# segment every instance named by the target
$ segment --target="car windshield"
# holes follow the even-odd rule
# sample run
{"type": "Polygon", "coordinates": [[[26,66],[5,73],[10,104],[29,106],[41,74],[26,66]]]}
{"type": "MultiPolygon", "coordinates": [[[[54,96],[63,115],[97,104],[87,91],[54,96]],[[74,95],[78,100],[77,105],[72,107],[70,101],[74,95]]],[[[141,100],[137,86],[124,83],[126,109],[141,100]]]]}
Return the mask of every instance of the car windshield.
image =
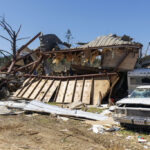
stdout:
{"type": "Polygon", "coordinates": [[[138,88],[136,89],[132,92],[130,97],[133,98],[150,98],[150,89],[146,88],[138,88]]]}

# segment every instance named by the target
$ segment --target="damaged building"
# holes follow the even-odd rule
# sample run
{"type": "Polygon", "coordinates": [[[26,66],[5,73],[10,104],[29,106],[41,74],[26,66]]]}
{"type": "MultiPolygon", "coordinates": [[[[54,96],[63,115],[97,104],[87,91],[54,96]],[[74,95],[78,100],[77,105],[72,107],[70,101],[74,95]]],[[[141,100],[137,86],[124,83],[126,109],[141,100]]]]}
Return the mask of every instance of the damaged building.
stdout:
{"type": "Polygon", "coordinates": [[[52,34],[43,36],[45,35],[38,34],[26,44],[18,50],[18,56],[15,62],[10,62],[1,68],[1,72],[9,70],[9,73],[15,74],[24,79],[22,86],[15,92],[13,96],[20,98],[30,99],[36,99],[43,102],[69,103],[81,101],[83,104],[99,105],[104,102],[109,102],[109,105],[113,103],[117,100],[127,95],[128,90],[127,83],[127,72],[133,70],[139,57],[141,52],[142,44],[134,42],[132,42],[130,38],[126,36],[121,37],[114,35],[101,36],[92,41],[88,43],[78,47],[72,48],[67,44],[61,41],[57,36],[52,34]],[[26,47],[39,36],[40,42],[40,46],[34,50],[30,50],[26,47]],[[98,59],[98,66],[92,66],[94,61],[94,60],[98,59]],[[55,71],[59,70],[60,72],[55,71]],[[62,65],[61,67],[60,62],[62,65]]]}

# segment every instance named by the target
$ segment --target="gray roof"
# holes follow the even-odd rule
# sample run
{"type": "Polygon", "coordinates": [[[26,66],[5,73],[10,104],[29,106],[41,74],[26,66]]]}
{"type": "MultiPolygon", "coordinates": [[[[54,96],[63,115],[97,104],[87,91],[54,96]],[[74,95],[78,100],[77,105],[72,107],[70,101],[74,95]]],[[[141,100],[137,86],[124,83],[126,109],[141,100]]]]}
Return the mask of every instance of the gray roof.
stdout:
{"type": "Polygon", "coordinates": [[[95,47],[110,46],[121,45],[132,45],[136,44],[135,42],[127,41],[125,41],[121,39],[123,37],[113,36],[111,33],[110,35],[104,36],[100,36],[98,37],[94,40],[90,42],[89,43],[79,47],[82,47],[80,48],[95,47]]]}

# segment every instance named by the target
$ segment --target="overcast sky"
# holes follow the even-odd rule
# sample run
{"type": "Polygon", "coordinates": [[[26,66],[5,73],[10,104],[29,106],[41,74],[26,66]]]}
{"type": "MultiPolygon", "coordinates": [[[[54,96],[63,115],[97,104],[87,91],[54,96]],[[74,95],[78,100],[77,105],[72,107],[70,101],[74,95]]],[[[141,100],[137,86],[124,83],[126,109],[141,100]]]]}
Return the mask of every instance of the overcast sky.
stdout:
{"type": "MultiPolygon", "coordinates": [[[[70,29],[74,38],[72,42],[74,43],[79,42],[87,42],[95,39],[97,36],[110,34],[110,33],[114,34],[121,35],[127,34],[134,38],[134,41],[141,42],[144,46],[143,51],[146,49],[147,45],[150,40],[150,0],[0,0],[0,16],[5,16],[7,22],[12,25],[12,27],[16,29],[22,24],[22,29],[20,33],[20,37],[32,37],[40,31],[46,34],[54,33],[63,41],[65,41],[65,32],[70,29]]],[[[0,49],[10,50],[10,46],[9,43],[2,39],[0,39],[0,49]]],[[[39,46],[39,40],[37,40],[29,46],[31,48],[35,48],[39,46]]],[[[18,43],[18,48],[27,41],[25,40],[18,43]]],[[[0,34],[5,35],[4,31],[0,28],[0,34]]]]}

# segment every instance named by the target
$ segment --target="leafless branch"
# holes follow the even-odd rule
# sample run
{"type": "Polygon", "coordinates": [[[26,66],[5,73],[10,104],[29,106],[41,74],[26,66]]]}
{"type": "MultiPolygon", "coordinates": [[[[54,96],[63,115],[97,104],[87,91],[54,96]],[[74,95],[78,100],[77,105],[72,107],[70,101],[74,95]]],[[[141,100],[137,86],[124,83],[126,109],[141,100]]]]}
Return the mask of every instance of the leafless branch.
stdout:
{"type": "Polygon", "coordinates": [[[0,36],[0,37],[8,41],[12,44],[12,41],[9,39],[1,35],[0,36]]]}
{"type": "Polygon", "coordinates": [[[18,30],[16,34],[16,38],[17,37],[19,32],[20,32],[22,25],[20,25],[18,30]]]}
{"type": "Polygon", "coordinates": [[[18,38],[16,41],[27,39],[31,38],[29,37],[25,37],[21,38],[18,38]]]}
{"type": "Polygon", "coordinates": [[[4,30],[6,30],[10,37],[13,39],[13,32],[11,32],[7,26],[6,26],[4,22],[0,21],[0,26],[2,26],[4,30]]]}
{"type": "Polygon", "coordinates": [[[5,50],[0,49],[0,51],[4,52],[12,56],[12,54],[5,50]]]}

